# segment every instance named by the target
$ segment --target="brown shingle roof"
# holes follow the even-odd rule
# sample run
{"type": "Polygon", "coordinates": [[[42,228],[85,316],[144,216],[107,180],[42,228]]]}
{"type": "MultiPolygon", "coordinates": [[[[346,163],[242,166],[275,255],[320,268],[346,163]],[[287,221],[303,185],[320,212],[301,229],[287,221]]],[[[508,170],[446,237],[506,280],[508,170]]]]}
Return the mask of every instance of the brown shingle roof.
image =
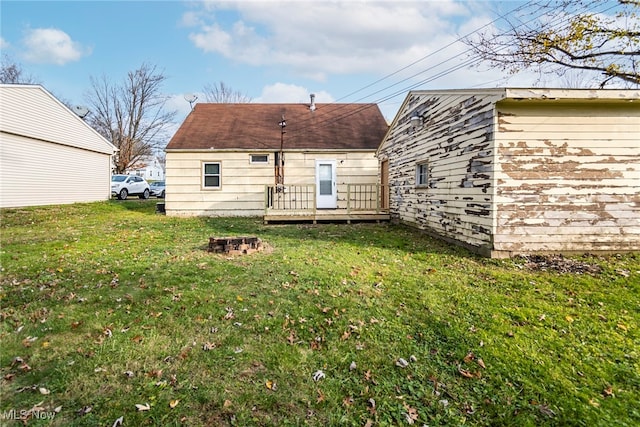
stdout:
{"type": "Polygon", "coordinates": [[[166,149],[212,149],[278,150],[280,148],[281,130],[279,124],[284,114],[286,121],[284,144],[285,150],[296,149],[320,149],[375,150],[381,142],[388,128],[387,123],[376,104],[316,104],[316,110],[312,112],[307,104],[261,104],[251,103],[237,104],[199,103],[185,120],[169,143],[166,149]]]}

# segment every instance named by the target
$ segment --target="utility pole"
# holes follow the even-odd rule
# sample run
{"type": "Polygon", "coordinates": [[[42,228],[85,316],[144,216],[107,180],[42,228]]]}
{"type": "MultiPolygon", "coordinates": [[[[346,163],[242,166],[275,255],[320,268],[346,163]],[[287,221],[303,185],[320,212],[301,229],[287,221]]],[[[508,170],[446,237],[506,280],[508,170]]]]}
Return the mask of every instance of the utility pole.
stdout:
{"type": "Polygon", "coordinates": [[[278,161],[276,173],[276,184],[277,188],[276,191],[281,191],[281,189],[284,184],[284,156],[283,152],[284,138],[286,123],[285,117],[283,113],[281,122],[278,123],[281,128],[281,132],[280,149],[278,157],[278,161]]]}

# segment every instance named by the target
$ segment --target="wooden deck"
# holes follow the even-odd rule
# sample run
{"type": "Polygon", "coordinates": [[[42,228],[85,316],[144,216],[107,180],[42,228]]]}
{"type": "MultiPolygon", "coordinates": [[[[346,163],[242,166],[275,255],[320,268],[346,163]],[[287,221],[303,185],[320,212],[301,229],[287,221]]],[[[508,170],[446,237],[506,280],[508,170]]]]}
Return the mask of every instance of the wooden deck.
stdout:
{"type": "Polygon", "coordinates": [[[280,190],[273,186],[265,186],[265,204],[264,223],[279,222],[337,222],[389,221],[389,210],[384,207],[381,196],[388,189],[377,184],[367,184],[347,185],[344,199],[339,201],[337,209],[316,209],[315,190],[315,185],[309,185],[297,185],[287,186],[285,191],[280,190]]]}
{"type": "Polygon", "coordinates": [[[274,211],[266,213],[263,218],[265,224],[276,222],[311,222],[315,224],[319,222],[345,222],[350,224],[352,222],[362,222],[371,221],[380,222],[389,220],[389,213],[360,211],[356,212],[348,212],[344,209],[337,209],[333,210],[322,210],[299,212],[290,212],[274,211]]]}

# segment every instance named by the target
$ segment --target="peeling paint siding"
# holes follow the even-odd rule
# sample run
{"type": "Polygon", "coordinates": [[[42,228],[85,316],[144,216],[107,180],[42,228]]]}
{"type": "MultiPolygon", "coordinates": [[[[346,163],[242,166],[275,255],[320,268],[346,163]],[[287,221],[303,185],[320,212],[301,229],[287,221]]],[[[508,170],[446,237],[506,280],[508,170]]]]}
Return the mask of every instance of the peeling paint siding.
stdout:
{"type": "Polygon", "coordinates": [[[493,105],[500,98],[500,94],[417,94],[405,104],[406,108],[400,112],[394,127],[381,147],[379,157],[389,159],[390,209],[392,217],[401,221],[474,247],[491,248],[492,234],[495,213],[492,187],[494,168],[493,161],[494,153],[492,145],[493,133],[493,105]],[[429,183],[427,188],[416,187],[416,163],[428,161],[429,183]],[[416,112],[424,117],[423,125],[417,129],[411,129],[410,118],[416,112]]]}
{"type": "Polygon", "coordinates": [[[510,251],[514,253],[537,251],[603,251],[640,250],[640,103],[595,103],[570,104],[505,102],[498,104],[499,127],[496,137],[497,160],[495,174],[497,185],[496,199],[497,219],[494,243],[496,251],[510,251]]]}

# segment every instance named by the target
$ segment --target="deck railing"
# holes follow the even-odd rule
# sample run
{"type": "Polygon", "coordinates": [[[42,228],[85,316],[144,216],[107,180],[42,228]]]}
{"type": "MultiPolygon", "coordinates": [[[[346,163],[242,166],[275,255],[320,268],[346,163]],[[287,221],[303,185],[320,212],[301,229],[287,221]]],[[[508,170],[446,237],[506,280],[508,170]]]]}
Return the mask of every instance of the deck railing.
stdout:
{"type": "MultiPolygon", "coordinates": [[[[269,211],[299,211],[315,213],[316,209],[316,184],[306,184],[304,185],[286,185],[282,186],[268,185],[265,186],[265,214],[269,211]]],[[[348,213],[358,211],[367,211],[379,213],[387,211],[388,207],[384,206],[387,199],[385,193],[389,187],[378,184],[346,184],[346,197],[339,192],[338,199],[339,210],[346,210],[348,213]]]]}

